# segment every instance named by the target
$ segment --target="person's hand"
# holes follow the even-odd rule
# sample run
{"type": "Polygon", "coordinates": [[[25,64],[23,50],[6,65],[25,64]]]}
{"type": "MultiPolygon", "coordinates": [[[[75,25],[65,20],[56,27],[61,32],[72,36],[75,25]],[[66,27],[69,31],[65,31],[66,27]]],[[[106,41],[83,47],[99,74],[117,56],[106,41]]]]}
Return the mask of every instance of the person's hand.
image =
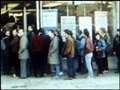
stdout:
{"type": "Polygon", "coordinates": [[[116,52],[113,52],[113,55],[116,55],[116,52]]]}
{"type": "Polygon", "coordinates": [[[67,60],[66,56],[65,58],[64,56],[63,60],[67,60]]]}
{"type": "Polygon", "coordinates": [[[96,47],[96,51],[101,51],[101,49],[97,48],[96,47]]]}

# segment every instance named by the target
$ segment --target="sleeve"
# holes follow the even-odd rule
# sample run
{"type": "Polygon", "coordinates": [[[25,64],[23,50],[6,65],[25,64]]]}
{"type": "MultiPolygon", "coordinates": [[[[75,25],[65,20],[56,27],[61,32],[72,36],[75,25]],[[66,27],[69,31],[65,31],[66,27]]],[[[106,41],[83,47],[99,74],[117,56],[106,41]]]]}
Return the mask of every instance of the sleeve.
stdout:
{"type": "Polygon", "coordinates": [[[107,47],[106,42],[103,40],[101,40],[102,43],[101,50],[105,50],[107,47]]]}

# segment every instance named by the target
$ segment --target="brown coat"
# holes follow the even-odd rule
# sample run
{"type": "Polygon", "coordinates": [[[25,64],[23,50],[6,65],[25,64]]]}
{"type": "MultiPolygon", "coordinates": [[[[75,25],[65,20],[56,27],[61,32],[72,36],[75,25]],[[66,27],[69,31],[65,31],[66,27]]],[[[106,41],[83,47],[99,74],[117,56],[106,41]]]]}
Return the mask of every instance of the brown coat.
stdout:
{"type": "Polygon", "coordinates": [[[74,39],[73,39],[70,37],[69,36],[65,44],[65,46],[64,55],[68,57],[69,58],[73,58],[75,55],[75,46],[74,39]]]}

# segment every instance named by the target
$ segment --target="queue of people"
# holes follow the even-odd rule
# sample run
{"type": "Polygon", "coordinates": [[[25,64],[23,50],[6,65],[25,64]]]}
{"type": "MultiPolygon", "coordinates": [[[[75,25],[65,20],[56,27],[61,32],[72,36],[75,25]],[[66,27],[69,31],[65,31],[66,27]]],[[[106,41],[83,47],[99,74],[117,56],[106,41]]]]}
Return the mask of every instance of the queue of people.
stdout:
{"type": "MultiPolygon", "coordinates": [[[[93,41],[90,37],[89,31],[86,29],[82,30],[84,31],[78,30],[76,40],[73,36],[73,32],[67,29],[64,30],[64,36],[62,36],[58,30],[52,30],[48,31],[48,34],[45,34],[44,29],[41,28],[38,30],[31,26],[28,26],[28,30],[26,32],[22,29],[18,29],[16,28],[10,31],[6,31],[2,33],[1,42],[1,74],[13,75],[13,77],[19,76],[21,78],[26,78],[30,76],[41,77],[43,77],[50,74],[53,77],[57,78],[57,79],[66,74],[67,74],[68,78],[68,79],[72,79],[76,78],[76,73],[83,74],[88,73],[88,77],[94,77],[96,76],[92,62],[93,62],[93,58],[94,58],[97,65],[97,76],[102,75],[107,72],[109,71],[107,58],[108,56],[108,52],[109,43],[108,43],[106,34],[105,30],[101,28],[100,32],[96,32],[94,43],[93,41]],[[62,61],[66,61],[66,63],[67,69],[64,68],[64,62],[62,61]],[[76,61],[78,66],[76,69],[76,61]]],[[[119,66],[120,68],[120,46],[120,31],[118,28],[117,32],[118,32],[114,39],[113,43],[113,47],[114,53],[118,58],[118,71],[120,71],[119,66]]]]}

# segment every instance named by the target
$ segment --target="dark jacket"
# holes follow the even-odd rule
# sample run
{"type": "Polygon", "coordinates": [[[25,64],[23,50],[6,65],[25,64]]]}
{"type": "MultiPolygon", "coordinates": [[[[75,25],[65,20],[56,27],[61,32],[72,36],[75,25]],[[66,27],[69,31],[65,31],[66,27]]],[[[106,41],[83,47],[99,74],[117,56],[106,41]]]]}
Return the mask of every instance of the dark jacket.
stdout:
{"type": "Polygon", "coordinates": [[[99,39],[101,40],[96,40],[95,43],[95,48],[101,49],[99,50],[101,51],[96,51],[95,49],[95,57],[98,58],[104,58],[106,54],[105,53],[107,47],[106,43],[104,39],[99,39]]]}
{"type": "Polygon", "coordinates": [[[8,56],[10,55],[10,37],[7,37],[7,36],[3,38],[3,42],[5,46],[4,50],[7,57],[8,56]]]}
{"type": "Polygon", "coordinates": [[[116,35],[114,38],[113,43],[113,51],[115,51],[117,56],[120,56],[120,36],[116,35]]]}
{"type": "Polygon", "coordinates": [[[44,52],[45,40],[43,34],[39,35],[34,35],[31,40],[30,46],[32,53],[36,52],[40,52],[43,53],[44,52]]]}
{"type": "Polygon", "coordinates": [[[81,35],[77,37],[76,40],[76,45],[77,55],[83,55],[83,53],[85,50],[85,37],[82,35],[81,35]]]}
{"type": "Polygon", "coordinates": [[[18,53],[19,47],[19,38],[20,37],[16,36],[12,38],[14,39],[11,40],[10,46],[11,44],[11,49],[12,53],[18,53]]]}

